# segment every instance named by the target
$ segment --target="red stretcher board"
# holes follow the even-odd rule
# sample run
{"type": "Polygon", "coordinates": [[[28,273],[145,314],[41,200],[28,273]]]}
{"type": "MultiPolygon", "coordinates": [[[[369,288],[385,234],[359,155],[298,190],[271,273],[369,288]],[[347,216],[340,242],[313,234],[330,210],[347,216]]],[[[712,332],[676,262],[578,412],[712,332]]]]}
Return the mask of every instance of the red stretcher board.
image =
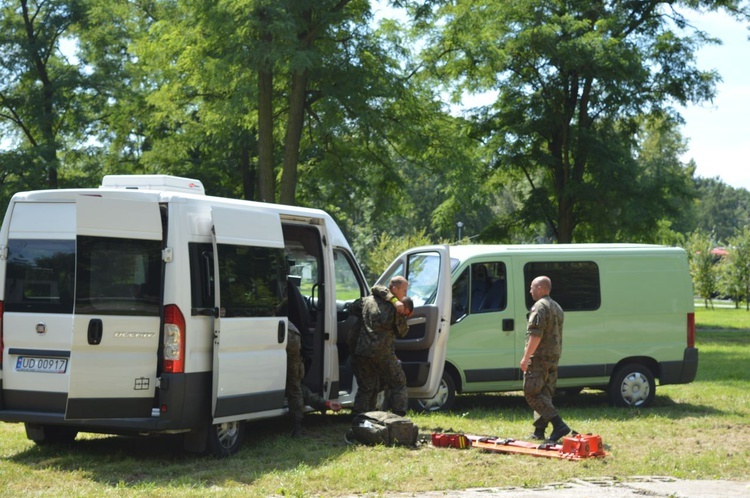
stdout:
{"type": "Polygon", "coordinates": [[[589,458],[604,458],[606,454],[603,448],[600,436],[591,434],[576,434],[572,436],[563,438],[562,444],[548,443],[539,444],[523,441],[517,441],[511,438],[506,439],[494,437],[467,435],[472,447],[488,451],[515,454],[524,454],[542,457],[572,460],[581,460],[589,458]]]}

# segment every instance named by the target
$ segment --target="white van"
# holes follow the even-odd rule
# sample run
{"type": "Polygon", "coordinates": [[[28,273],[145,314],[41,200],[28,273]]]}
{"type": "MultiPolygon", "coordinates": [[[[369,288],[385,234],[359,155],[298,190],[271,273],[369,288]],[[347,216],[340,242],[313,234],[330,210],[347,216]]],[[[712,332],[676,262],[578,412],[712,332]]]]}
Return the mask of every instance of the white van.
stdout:
{"type": "Polygon", "coordinates": [[[611,404],[618,406],[646,407],[654,400],[657,378],[660,385],[691,383],[695,378],[698,365],[698,351],[695,347],[695,331],[693,289],[685,251],[680,248],[641,244],[553,244],[549,245],[462,245],[449,247],[453,271],[453,304],[450,337],[441,387],[435,397],[412,401],[412,408],[426,410],[448,410],[457,393],[497,392],[521,390],[523,381],[519,365],[524,349],[528,313],[533,303],[529,291],[531,280],[540,275],[550,276],[552,283],[551,295],[565,311],[562,354],[559,365],[557,388],[575,394],[585,387],[607,391],[611,404]]]}
{"type": "MultiPolygon", "coordinates": [[[[246,420],[285,415],[286,343],[288,320],[300,327],[311,358],[304,382],[312,391],[350,406],[355,391],[345,339],[353,320],[348,317],[347,305],[370,291],[345,237],[329,215],[319,210],[206,196],[200,181],[161,175],[123,176],[105,176],[101,188],[20,192],[11,199],[0,234],[0,421],[25,423],[28,438],[40,443],[72,440],[79,431],[122,434],[184,433],[185,449],[223,456],[239,450],[246,420]]],[[[409,358],[403,360],[411,396],[432,396],[440,383],[449,328],[450,298],[450,265],[446,246],[430,246],[403,253],[396,262],[403,274],[436,295],[428,304],[420,303],[410,321],[409,358]]]]}

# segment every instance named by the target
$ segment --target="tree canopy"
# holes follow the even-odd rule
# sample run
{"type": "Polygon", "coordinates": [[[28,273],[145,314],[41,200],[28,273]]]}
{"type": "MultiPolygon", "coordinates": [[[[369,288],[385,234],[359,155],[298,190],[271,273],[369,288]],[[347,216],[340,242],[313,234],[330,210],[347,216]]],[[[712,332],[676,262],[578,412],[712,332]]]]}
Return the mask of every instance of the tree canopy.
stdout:
{"type": "Polygon", "coordinates": [[[738,1],[468,0],[393,0],[390,5],[406,8],[407,17],[374,22],[370,0],[220,0],[215,2],[158,0],[0,0],[0,196],[5,201],[17,190],[69,186],[95,186],[106,173],[163,173],[200,178],[210,194],[325,208],[336,217],[360,253],[379,241],[428,233],[433,241],[454,239],[460,221],[466,238],[476,242],[664,241],[686,236],[696,228],[710,229],[725,240],[748,216],[744,194],[716,181],[693,179],[695,168],[678,160],[685,146],[676,105],[711,100],[719,75],[696,65],[695,50],[715,39],[691,27],[682,14],[689,9],[725,9],[742,19],[748,6],[738,1]],[[467,94],[494,95],[487,105],[458,112],[453,106],[467,94]]]}

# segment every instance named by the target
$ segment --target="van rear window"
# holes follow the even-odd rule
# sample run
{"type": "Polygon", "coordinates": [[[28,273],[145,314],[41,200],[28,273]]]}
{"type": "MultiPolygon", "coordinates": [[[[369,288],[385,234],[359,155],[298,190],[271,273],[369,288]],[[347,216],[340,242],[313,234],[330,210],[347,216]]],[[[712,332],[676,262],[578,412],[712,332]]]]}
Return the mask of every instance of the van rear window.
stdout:
{"type": "Polygon", "coordinates": [[[149,316],[159,316],[161,297],[161,240],[126,239],[102,237],[78,236],[78,256],[76,300],[76,313],[87,314],[149,316]]]}
{"type": "Polygon", "coordinates": [[[524,267],[524,280],[526,292],[526,306],[529,310],[534,303],[528,291],[532,280],[539,276],[545,275],[551,279],[552,285],[551,297],[560,305],[565,312],[572,311],[590,311],[597,310],[601,305],[600,279],[598,267],[593,261],[584,261],[562,262],[557,261],[553,262],[529,262],[524,267]]]}
{"type": "Polygon", "coordinates": [[[73,306],[75,255],[75,240],[9,239],[8,244],[8,251],[5,286],[5,310],[11,312],[62,313],[72,314],[73,306]]]}

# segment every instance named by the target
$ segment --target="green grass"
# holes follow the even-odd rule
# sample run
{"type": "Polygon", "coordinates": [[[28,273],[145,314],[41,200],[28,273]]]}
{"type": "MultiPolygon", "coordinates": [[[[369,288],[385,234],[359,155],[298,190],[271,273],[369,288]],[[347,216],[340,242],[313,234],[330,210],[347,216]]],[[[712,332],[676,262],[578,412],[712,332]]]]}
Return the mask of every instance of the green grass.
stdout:
{"type": "MultiPolygon", "coordinates": [[[[131,438],[82,434],[72,446],[37,446],[26,439],[22,425],[0,423],[0,496],[192,496],[336,496],[366,493],[371,496],[400,491],[413,492],[481,487],[535,486],[577,478],[607,477],[625,481],[629,476],[666,475],[686,479],[725,479],[750,480],[750,372],[750,314],[742,310],[697,310],[700,365],[694,384],[658,387],[654,405],[646,409],[616,409],[608,406],[604,393],[586,390],[578,396],[560,399],[557,404],[563,417],[577,431],[601,434],[608,457],[575,462],[469,450],[445,449],[422,445],[417,449],[347,446],[342,437],[349,424],[347,416],[308,415],[305,421],[306,436],[298,440],[289,439],[289,422],[285,419],[258,422],[248,425],[248,438],[239,454],[223,460],[185,455],[172,438],[131,438]]],[[[425,436],[435,429],[520,438],[531,432],[531,413],[520,393],[458,396],[453,413],[433,415],[410,414],[425,436]]]]}
{"type": "Polygon", "coordinates": [[[700,307],[696,307],[695,313],[696,317],[696,324],[699,329],[707,329],[750,330],[750,312],[744,306],[740,308],[722,308],[716,307],[713,309],[700,307]]]}

